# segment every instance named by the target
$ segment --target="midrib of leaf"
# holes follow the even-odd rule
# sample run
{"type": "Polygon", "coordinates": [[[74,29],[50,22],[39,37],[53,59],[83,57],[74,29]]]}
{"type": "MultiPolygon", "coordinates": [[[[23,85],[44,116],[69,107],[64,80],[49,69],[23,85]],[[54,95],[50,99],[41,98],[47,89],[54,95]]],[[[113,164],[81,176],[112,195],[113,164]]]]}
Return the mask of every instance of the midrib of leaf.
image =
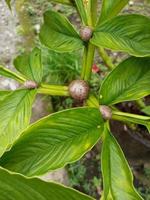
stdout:
{"type": "MultiPolygon", "coordinates": [[[[89,134],[91,131],[92,130],[93,133],[95,129],[97,132],[97,128],[92,128],[90,129],[88,129],[88,130],[84,132],[80,132],[81,134],[76,135],[78,134],[74,134],[74,136],[73,137],[69,137],[66,139],[62,141],[58,142],[55,143],[55,145],[53,144],[48,143],[49,145],[53,146],[57,146],[56,147],[61,144],[63,145],[64,144],[67,142],[67,143],[71,141],[72,141],[78,137],[82,137],[84,135],[89,135],[89,134]]],[[[46,153],[44,152],[49,153],[49,149],[45,149],[44,151],[43,149],[43,154],[44,154],[46,153]]],[[[40,152],[42,152],[41,148],[40,150],[39,148],[40,152]]]]}

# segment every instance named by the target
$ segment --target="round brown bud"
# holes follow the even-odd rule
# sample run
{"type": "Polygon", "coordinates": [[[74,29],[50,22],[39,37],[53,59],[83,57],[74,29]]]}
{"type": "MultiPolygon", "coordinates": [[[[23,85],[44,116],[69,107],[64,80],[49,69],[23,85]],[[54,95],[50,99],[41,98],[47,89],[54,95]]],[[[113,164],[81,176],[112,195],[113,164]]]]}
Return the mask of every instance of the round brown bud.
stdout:
{"type": "Polygon", "coordinates": [[[89,41],[91,38],[93,34],[93,31],[91,27],[86,26],[84,27],[80,30],[80,36],[83,41],[89,41]]]}
{"type": "Polygon", "coordinates": [[[76,100],[82,101],[86,99],[88,97],[89,91],[90,90],[89,86],[86,81],[82,80],[75,80],[71,82],[69,86],[69,92],[72,98],[74,98],[76,100]]]}
{"type": "Polygon", "coordinates": [[[112,111],[110,107],[103,105],[101,105],[100,108],[99,108],[102,115],[103,119],[108,120],[110,120],[112,117],[112,111]]]}
{"type": "Polygon", "coordinates": [[[34,81],[30,80],[26,80],[28,81],[25,81],[24,86],[25,88],[30,89],[34,89],[38,87],[38,84],[34,81]]]}

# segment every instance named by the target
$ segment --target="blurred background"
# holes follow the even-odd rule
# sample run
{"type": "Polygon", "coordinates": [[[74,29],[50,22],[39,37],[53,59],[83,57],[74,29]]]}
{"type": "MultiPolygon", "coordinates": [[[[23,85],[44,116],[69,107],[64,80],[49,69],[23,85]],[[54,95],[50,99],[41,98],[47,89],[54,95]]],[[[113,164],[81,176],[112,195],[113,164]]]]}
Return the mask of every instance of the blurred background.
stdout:
{"type": "MultiPolygon", "coordinates": [[[[38,38],[38,34],[43,20],[42,15],[48,9],[54,9],[66,15],[79,30],[80,26],[80,20],[74,8],[53,3],[47,0],[16,0],[12,1],[12,11],[9,10],[4,0],[0,0],[0,63],[14,71],[13,59],[19,54],[25,51],[29,51],[36,45],[42,47],[42,53],[44,69],[44,81],[48,83],[57,84],[65,84],[78,77],[80,73],[81,67],[82,52],[77,52],[62,54],[57,53],[49,50],[40,45],[38,38]]],[[[146,200],[150,200],[150,137],[146,129],[142,126],[136,126],[132,124],[128,125],[118,122],[111,121],[111,124],[113,133],[118,140],[129,162],[134,174],[135,185],[137,189],[146,200]]],[[[83,192],[91,195],[97,199],[99,199],[102,189],[102,182],[100,166],[100,158],[101,144],[99,143],[92,151],[88,153],[79,161],[69,165],[65,168],[41,177],[45,180],[55,180],[75,188],[83,192]]],[[[31,122],[33,122],[42,117],[56,111],[76,106],[76,102],[74,102],[69,98],[52,97],[39,95],[33,107],[33,114],[31,122]]],[[[99,53],[97,52],[94,63],[91,83],[96,95],[98,93],[101,81],[109,71],[109,67],[99,57],[99,53]]],[[[123,103],[116,105],[120,110],[137,114],[150,115],[150,97],[147,97],[139,101],[123,103]]],[[[129,2],[129,3],[123,11],[123,13],[138,13],[150,16],[150,0],[134,0],[129,2]]],[[[8,89],[15,90],[20,86],[15,81],[1,77],[0,78],[0,90],[8,89]]],[[[123,59],[128,56],[125,54],[107,51],[114,64],[118,64],[123,59]]],[[[99,1],[99,5],[101,5],[101,1],[99,1]]]]}

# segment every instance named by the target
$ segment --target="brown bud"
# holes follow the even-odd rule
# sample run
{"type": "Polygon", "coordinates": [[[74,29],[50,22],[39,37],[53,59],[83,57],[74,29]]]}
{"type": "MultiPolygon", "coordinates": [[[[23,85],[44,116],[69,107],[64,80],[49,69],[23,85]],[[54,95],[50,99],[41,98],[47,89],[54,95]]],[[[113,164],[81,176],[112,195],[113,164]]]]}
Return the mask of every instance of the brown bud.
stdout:
{"type": "Polygon", "coordinates": [[[83,27],[80,31],[80,36],[83,41],[89,41],[92,36],[93,32],[92,28],[87,26],[83,27]]]}
{"type": "Polygon", "coordinates": [[[27,80],[24,84],[24,87],[28,89],[34,89],[38,87],[38,84],[36,82],[31,80],[27,80]]]}
{"type": "Polygon", "coordinates": [[[71,82],[69,86],[69,92],[72,98],[74,98],[76,100],[82,101],[86,99],[88,97],[89,91],[90,90],[89,86],[86,81],[82,80],[75,80],[71,82]]]}
{"type": "Polygon", "coordinates": [[[110,120],[112,117],[112,111],[110,107],[103,105],[101,105],[100,108],[99,108],[102,115],[103,119],[108,120],[110,120]]]}

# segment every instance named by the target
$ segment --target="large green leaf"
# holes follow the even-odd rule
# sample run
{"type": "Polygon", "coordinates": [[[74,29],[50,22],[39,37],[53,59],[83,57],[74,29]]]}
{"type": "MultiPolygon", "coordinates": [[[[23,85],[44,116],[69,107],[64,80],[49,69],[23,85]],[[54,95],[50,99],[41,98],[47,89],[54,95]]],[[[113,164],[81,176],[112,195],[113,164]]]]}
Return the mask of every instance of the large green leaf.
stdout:
{"type": "Polygon", "coordinates": [[[30,80],[37,81],[35,82],[40,83],[42,80],[43,72],[43,68],[41,58],[41,50],[37,48],[34,48],[32,52],[28,54],[23,54],[17,57],[14,61],[15,68],[21,73],[27,77],[30,80]]]}
{"type": "Polygon", "coordinates": [[[142,199],[136,191],[133,185],[133,177],[128,164],[119,145],[115,139],[109,132],[108,128],[106,127],[105,126],[105,131],[103,144],[102,148],[101,161],[103,178],[104,188],[103,200],[142,200],[142,199]]]}
{"type": "Polygon", "coordinates": [[[135,15],[128,15],[118,16],[99,25],[97,27],[94,32],[93,37],[90,41],[97,46],[103,47],[114,50],[126,52],[132,55],[139,57],[149,56],[150,54],[150,28],[149,30],[150,24],[150,18],[140,15],[135,15]]]}
{"type": "Polygon", "coordinates": [[[104,21],[112,18],[118,14],[124,7],[129,1],[130,0],[103,0],[102,3],[101,14],[98,24],[102,23],[104,21]]]}
{"type": "Polygon", "coordinates": [[[36,91],[32,90],[18,90],[11,93],[11,94],[5,97],[3,101],[0,101],[0,156],[3,154],[7,147],[13,143],[18,137],[23,129],[25,129],[28,125],[30,121],[31,111],[33,100],[35,96],[36,91]]]}
{"type": "Polygon", "coordinates": [[[83,43],[78,34],[75,30],[74,28],[68,20],[68,19],[61,14],[57,12],[51,11],[47,11],[44,15],[44,24],[41,29],[40,34],[40,39],[43,44],[53,50],[61,52],[67,52],[77,50],[83,47],[83,43]]]}
{"type": "Polygon", "coordinates": [[[105,79],[101,87],[100,94],[101,100],[101,104],[107,104],[105,105],[111,104],[115,104],[123,101],[127,101],[136,100],[150,94],[150,58],[141,58],[131,57],[119,64],[105,79]]]}
{"type": "Polygon", "coordinates": [[[66,187],[62,185],[51,182],[45,182],[37,178],[30,178],[30,179],[18,174],[12,173],[9,172],[1,168],[0,169],[0,200],[94,200],[93,198],[79,192],[73,189],[66,187]]]}
{"type": "Polygon", "coordinates": [[[30,176],[37,175],[41,175],[51,170],[54,170],[77,160],[93,147],[101,136],[103,129],[103,121],[100,114],[99,110],[95,108],[79,108],[68,110],[51,115],[43,119],[29,127],[23,134],[9,152],[6,152],[0,161],[0,165],[12,171],[18,172],[30,176]]]}
{"type": "Polygon", "coordinates": [[[22,83],[23,81],[24,83],[25,79],[19,75],[4,67],[0,65],[0,75],[1,75],[5,77],[10,78],[22,83]]]}

